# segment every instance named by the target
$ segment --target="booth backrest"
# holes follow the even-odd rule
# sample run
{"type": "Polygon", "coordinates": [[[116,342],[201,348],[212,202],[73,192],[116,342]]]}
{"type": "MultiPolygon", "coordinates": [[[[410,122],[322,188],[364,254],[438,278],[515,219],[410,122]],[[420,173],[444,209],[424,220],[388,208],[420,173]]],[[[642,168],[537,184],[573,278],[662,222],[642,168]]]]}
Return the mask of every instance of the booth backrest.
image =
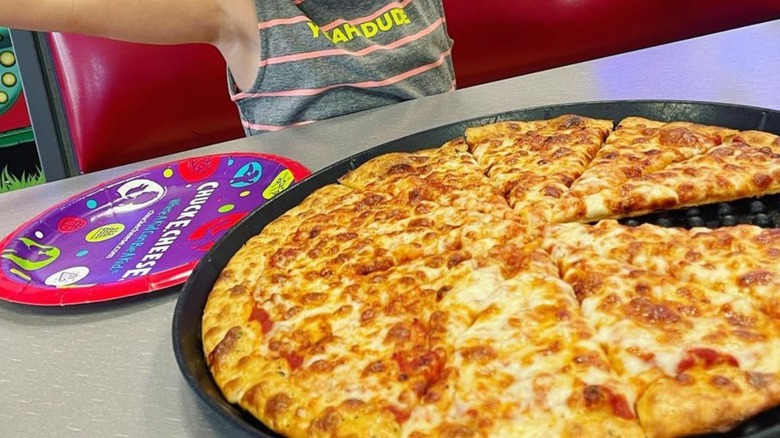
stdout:
{"type": "Polygon", "coordinates": [[[55,33],[48,35],[49,48],[77,164],[81,172],[89,172],[244,136],[236,108],[227,92],[225,64],[216,49],[208,45],[148,46],[68,34],[55,33]]]}
{"type": "Polygon", "coordinates": [[[780,0],[543,0],[490,0],[480,3],[457,0],[444,0],[448,30],[455,43],[452,54],[458,85],[461,88],[565,65],[756,23],[780,18],[780,0]]]}

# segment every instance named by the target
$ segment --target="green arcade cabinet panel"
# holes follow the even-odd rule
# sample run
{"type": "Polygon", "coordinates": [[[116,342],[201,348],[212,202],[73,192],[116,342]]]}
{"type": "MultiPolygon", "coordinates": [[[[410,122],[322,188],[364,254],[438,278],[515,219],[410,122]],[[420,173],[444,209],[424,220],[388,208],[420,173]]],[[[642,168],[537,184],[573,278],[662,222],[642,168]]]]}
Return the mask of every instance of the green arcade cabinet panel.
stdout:
{"type": "Polygon", "coordinates": [[[22,87],[19,69],[11,42],[8,28],[0,28],[0,147],[12,146],[24,142],[34,141],[26,106],[22,92],[22,87]]]}
{"type": "Polygon", "coordinates": [[[0,193],[13,189],[28,185],[33,177],[40,174],[36,147],[26,100],[22,88],[22,82],[17,57],[11,42],[9,29],[0,27],[0,193]]]}
{"type": "Polygon", "coordinates": [[[0,28],[0,85],[0,114],[2,114],[12,107],[19,97],[21,93],[21,82],[19,79],[19,71],[15,54],[12,49],[9,30],[5,28],[0,28]]]}

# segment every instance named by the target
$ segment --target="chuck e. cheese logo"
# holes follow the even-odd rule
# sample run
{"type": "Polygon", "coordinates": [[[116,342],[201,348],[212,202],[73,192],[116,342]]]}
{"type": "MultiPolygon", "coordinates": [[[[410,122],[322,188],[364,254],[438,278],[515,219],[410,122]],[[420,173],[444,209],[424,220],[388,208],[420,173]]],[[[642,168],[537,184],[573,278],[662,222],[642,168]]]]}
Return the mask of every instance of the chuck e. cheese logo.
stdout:
{"type": "MultiPolygon", "coordinates": [[[[218,187],[218,182],[213,181],[201,185],[197,188],[197,192],[195,196],[173,221],[168,222],[162,229],[162,233],[152,246],[134,267],[125,271],[121,278],[124,279],[146,275],[150,272],[182,233],[182,229],[188,226],[194,220],[196,215],[218,187]]],[[[162,214],[158,216],[161,223],[167,216],[162,214]]],[[[179,201],[177,198],[170,206],[178,205],[179,201]]],[[[157,231],[156,227],[151,231],[157,231]]]]}
{"type": "Polygon", "coordinates": [[[312,33],[313,38],[318,38],[323,37],[334,43],[342,43],[350,41],[359,36],[366,38],[372,38],[381,32],[386,32],[397,26],[407,25],[411,23],[410,19],[403,8],[394,8],[375,18],[354,24],[348,23],[344,23],[332,29],[327,30],[320,27],[310,21],[307,23],[312,33]]]}

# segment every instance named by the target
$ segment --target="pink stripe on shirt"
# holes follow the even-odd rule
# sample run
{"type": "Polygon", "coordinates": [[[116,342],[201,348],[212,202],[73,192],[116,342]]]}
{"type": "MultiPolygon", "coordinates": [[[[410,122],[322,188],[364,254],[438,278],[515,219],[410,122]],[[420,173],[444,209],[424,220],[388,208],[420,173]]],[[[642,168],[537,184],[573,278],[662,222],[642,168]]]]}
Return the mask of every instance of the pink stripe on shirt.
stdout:
{"type": "Polygon", "coordinates": [[[239,93],[233,96],[234,101],[248,98],[267,97],[284,97],[311,96],[319,94],[335,88],[344,87],[367,88],[374,88],[391,85],[440,66],[444,63],[446,57],[450,55],[450,49],[445,50],[436,61],[410,70],[392,77],[379,81],[368,81],[353,83],[337,84],[319,88],[309,89],[299,89],[271,92],[245,93],[239,93]]]}
{"type": "Polygon", "coordinates": [[[246,128],[259,131],[278,131],[289,127],[306,125],[316,122],[313,120],[296,122],[288,125],[264,125],[251,123],[245,120],[242,120],[242,125],[246,128]]]}
{"type": "Polygon", "coordinates": [[[307,22],[312,21],[304,15],[294,16],[296,17],[275,19],[263,22],[258,23],[258,29],[265,29],[276,26],[294,24],[303,22],[307,22]]]}
{"type": "Polygon", "coordinates": [[[279,64],[329,56],[339,56],[344,55],[361,57],[379,50],[392,50],[419,39],[431,33],[441,26],[443,19],[438,19],[426,28],[415,34],[407,36],[387,45],[373,45],[357,51],[350,51],[343,49],[329,49],[282,56],[267,59],[260,62],[259,66],[262,67],[269,65],[279,64]]]}

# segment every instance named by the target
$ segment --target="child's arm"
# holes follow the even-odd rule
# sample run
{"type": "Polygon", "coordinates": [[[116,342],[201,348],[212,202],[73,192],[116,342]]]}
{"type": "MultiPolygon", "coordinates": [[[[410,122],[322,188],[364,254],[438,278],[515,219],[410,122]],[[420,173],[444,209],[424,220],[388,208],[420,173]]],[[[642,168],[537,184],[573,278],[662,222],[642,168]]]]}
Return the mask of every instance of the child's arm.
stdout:
{"type": "Polygon", "coordinates": [[[257,27],[254,0],[1,0],[0,5],[0,26],[27,30],[71,32],[135,42],[159,44],[208,43],[215,45],[226,59],[240,85],[250,86],[254,76],[259,56],[257,27]]]}
{"type": "Polygon", "coordinates": [[[229,23],[222,21],[228,19],[229,5],[240,2],[229,0],[224,1],[216,0],[4,0],[0,12],[0,25],[5,27],[34,30],[72,32],[138,42],[169,44],[193,42],[216,42],[220,32],[229,23]]]}

